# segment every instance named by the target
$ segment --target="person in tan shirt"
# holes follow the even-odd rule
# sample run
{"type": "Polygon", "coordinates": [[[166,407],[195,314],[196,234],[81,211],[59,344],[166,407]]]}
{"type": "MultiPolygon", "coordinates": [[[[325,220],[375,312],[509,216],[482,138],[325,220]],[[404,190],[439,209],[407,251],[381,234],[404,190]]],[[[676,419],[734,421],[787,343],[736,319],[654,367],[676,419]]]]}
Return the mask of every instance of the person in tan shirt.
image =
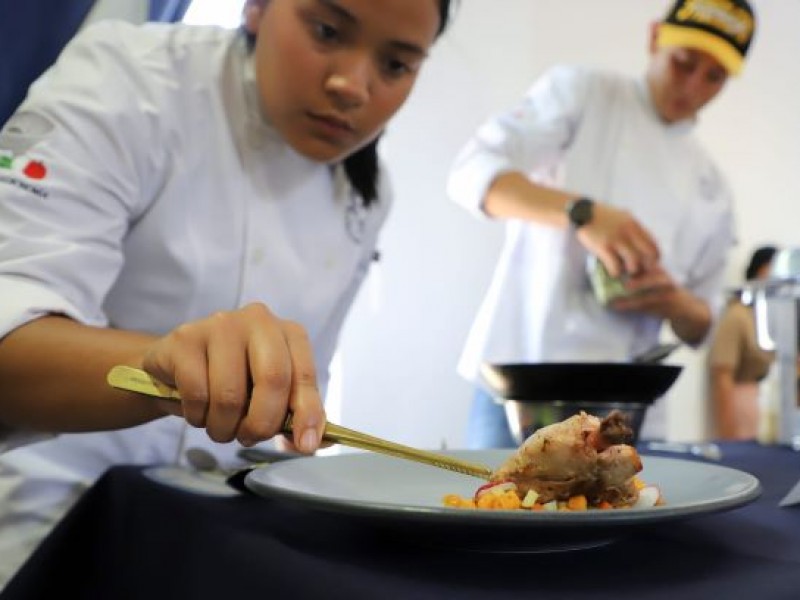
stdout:
{"type": "MultiPolygon", "coordinates": [[[[729,302],[717,326],[709,353],[709,367],[710,389],[716,424],[716,435],[719,439],[740,440],[755,439],[758,431],[759,401],[760,382],[768,373],[775,354],[764,350],[757,344],[754,314],[751,305],[745,304],[738,295],[729,302]]],[[[766,278],[776,250],[774,246],[764,246],[754,250],[744,276],[747,281],[766,278]]]]}

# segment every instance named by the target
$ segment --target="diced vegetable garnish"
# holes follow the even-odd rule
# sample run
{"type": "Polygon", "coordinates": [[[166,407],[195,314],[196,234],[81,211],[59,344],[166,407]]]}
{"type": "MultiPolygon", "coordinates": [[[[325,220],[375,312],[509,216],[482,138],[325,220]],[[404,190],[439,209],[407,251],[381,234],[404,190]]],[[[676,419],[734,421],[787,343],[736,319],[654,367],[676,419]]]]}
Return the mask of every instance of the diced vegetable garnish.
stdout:
{"type": "Polygon", "coordinates": [[[536,491],[531,489],[526,494],[522,501],[522,507],[527,508],[532,508],[538,499],[539,495],[536,491]]]}
{"type": "Polygon", "coordinates": [[[573,496],[568,499],[566,505],[566,509],[573,511],[584,511],[588,509],[588,504],[586,496],[582,495],[576,495],[578,496],[573,496]]]}
{"type": "Polygon", "coordinates": [[[500,509],[506,509],[513,510],[521,507],[521,501],[515,490],[511,489],[502,490],[498,489],[485,492],[478,497],[476,504],[477,508],[500,509]]]}
{"type": "Polygon", "coordinates": [[[568,511],[607,510],[617,508],[650,508],[664,504],[659,488],[637,479],[635,483],[639,493],[637,501],[632,505],[623,505],[615,506],[607,501],[603,501],[597,504],[590,504],[586,495],[577,495],[561,501],[553,500],[546,503],[539,503],[540,495],[534,490],[528,490],[521,499],[517,487],[513,482],[500,482],[485,484],[478,489],[473,498],[462,497],[456,494],[447,494],[443,499],[444,506],[456,508],[463,508],[499,510],[513,510],[518,509],[536,511],[568,511]]]}
{"type": "Polygon", "coordinates": [[[479,487],[475,492],[474,499],[477,502],[482,495],[489,492],[496,494],[503,493],[510,490],[512,491],[516,491],[516,484],[509,481],[503,481],[501,482],[490,482],[479,487]]]}
{"type": "Polygon", "coordinates": [[[636,508],[652,508],[658,504],[661,496],[658,487],[651,485],[646,485],[639,490],[639,496],[633,507],[636,508]]]}

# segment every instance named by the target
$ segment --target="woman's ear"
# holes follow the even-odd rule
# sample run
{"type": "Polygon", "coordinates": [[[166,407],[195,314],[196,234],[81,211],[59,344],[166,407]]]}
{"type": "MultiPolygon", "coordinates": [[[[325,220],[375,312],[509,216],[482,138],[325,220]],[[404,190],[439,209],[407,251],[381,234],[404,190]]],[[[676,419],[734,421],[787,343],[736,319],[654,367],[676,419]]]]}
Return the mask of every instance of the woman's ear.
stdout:
{"type": "Polygon", "coordinates": [[[256,35],[258,31],[260,21],[266,4],[266,0],[246,0],[243,10],[243,25],[245,29],[249,34],[256,35]]]}

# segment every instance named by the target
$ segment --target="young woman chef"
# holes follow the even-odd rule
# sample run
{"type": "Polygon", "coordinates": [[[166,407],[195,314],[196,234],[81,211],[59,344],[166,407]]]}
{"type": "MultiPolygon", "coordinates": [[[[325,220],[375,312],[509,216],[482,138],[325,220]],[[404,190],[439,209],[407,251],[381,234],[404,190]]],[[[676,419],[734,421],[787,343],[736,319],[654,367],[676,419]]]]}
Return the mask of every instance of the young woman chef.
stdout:
{"type": "Polygon", "coordinates": [[[406,99],[431,46],[448,22],[450,0],[248,0],[241,32],[178,25],[137,27],[112,22],[89,27],[68,45],[56,65],[32,86],[28,98],[0,133],[0,416],[7,448],[45,432],[66,434],[7,452],[0,460],[0,577],[8,577],[79,493],[112,463],[173,463],[189,448],[203,446],[222,463],[239,448],[274,436],[288,408],[294,412],[294,446],[307,454],[317,449],[325,419],[322,406],[329,363],[343,319],[374,254],[377,236],[392,201],[384,169],[378,165],[375,143],[389,120],[406,99]],[[180,391],[183,401],[176,405],[109,388],[105,374],[115,364],[137,365],[180,391]]]}

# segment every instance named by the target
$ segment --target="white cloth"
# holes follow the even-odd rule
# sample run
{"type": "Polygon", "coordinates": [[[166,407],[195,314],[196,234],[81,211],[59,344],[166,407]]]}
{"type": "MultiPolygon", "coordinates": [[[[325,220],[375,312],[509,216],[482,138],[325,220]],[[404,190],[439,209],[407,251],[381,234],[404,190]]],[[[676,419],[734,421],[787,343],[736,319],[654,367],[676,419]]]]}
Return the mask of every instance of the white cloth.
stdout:
{"type": "MultiPolygon", "coordinates": [[[[32,87],[28,98],[0,136],[0,336],[44,313],[63,313],[85,324],[164,333],[181,323],[261,300],[280,316],[300,322],[309,333],[322,387],[344,318],[375,253],[376,239],[391,203],[388,184],[382,176],[377,202],[365,210],[344,176],[343,169],[310,161],[289,148],[262,116],[251,57],[241,34],[221,29],[165,25],[132,26],[121,23],[100,23],[86,29],[69,44],[55,66],[32,87]]],[[[201,430],[187,429],[181,419],[167,418],[123,431],[69,435],[11,450],[0,457],[0,564],[18,563],[20,544],[30,546],[64,510],[107,467],[116,463],[170,463],[181,460],[184,447],[205,446],[225,466],[235,457],[237,444],[214,444],[201,430]]],[[[2,431],[8,444],[25,433],[2,431]]]]}
{"type": "MultiPolygon", "coordinates": [[[[719,311],[726,258],[735,236],[731,194],[724,178],[692,135],[693,121],[666,125],[656,115],[645,81],[594,70],[562,66],[550,70],[533,85],[521,103],[512,110],[488,119],[457,157],[448,181],[449,196],[476,215],[483,216],[482,203],[487,188],[500,173],[514,170],[529,173],[532,179],[626,208],[653,233],[660,247],[665,268],[677,282],[708,301],[714,311],[719,311]]],[[[654,317],[616,313],[600,305],[594,298],[586,271],[587,253],[570,231],[513,220],[507,223],[507,236],[493,279],[470,332],[458,366],[459,373],[472,382],[478,381],[482,362],[623,361],[657,343],[662,323],[654,317]]]]}

